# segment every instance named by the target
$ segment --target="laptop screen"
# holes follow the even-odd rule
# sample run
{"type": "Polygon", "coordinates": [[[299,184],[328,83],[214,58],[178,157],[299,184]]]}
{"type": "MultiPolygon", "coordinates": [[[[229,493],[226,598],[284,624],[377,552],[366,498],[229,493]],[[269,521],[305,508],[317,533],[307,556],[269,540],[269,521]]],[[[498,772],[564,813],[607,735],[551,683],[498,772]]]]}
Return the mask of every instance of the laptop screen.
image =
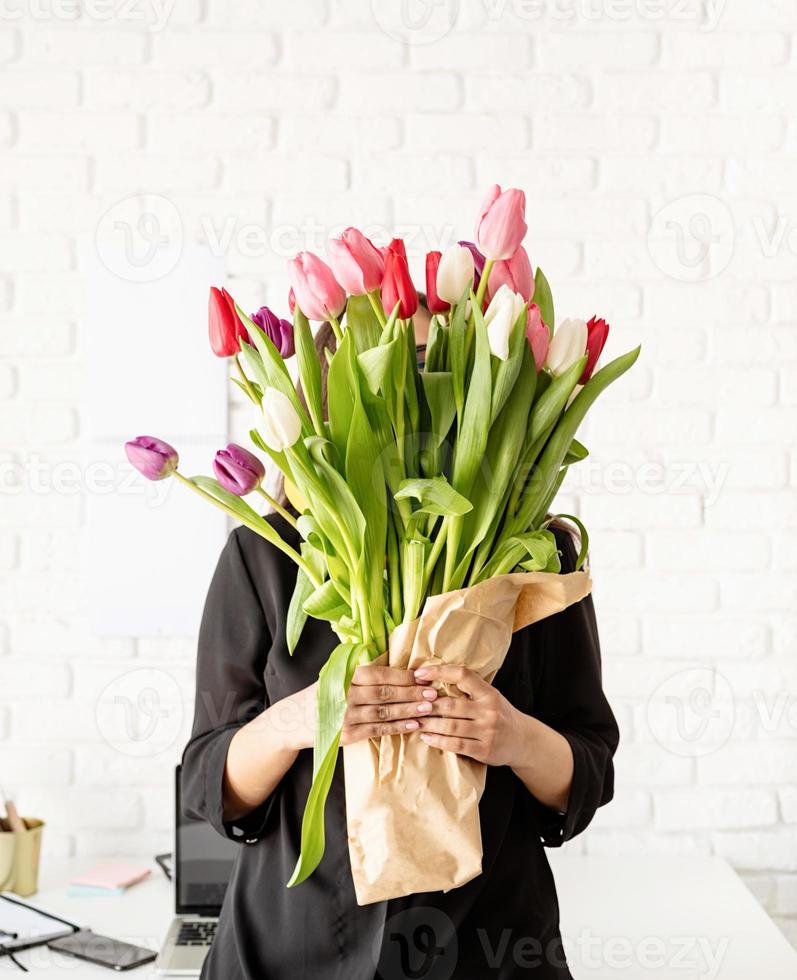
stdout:
{"type": "Polygon", "coordinates": [[[188,817],[183,813],[180,796],[180,778],[178,769],[176,780],[176,816],[175,877],[176,911],[180,914],[188,913],[215,916],[219,914],[234,862],[241,845],[220,836],[208,823],[188,817]]]}

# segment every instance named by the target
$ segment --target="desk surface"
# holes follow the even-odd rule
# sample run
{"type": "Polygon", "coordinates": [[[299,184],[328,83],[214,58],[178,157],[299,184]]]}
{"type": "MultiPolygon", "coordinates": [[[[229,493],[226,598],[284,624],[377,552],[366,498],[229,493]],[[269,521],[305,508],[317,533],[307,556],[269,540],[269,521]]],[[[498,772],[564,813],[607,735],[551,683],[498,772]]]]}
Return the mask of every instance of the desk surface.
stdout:
{"type": "MultiPolygon", "coordinates": [[[[560,898],[562,929],[572,973],[577,980],[647,980],[748,980],[756,975],[771,980],[796,980],[797,954],[728,865],[719,859],[656,857],[627,859],[573,856],[551,851],[550,856],[560,898]]],[[[91,928],[96,932],[158,950],[172,916],[172,888],[155,864],[151,876],[122,896],[69,898],[66,883],[90,862],[47,864],[40,892],[29,900],[44,909],[91,928]]],[[[92,966],[41,947],[19,952],[18,957],[39,980],[92,980],[113,975],[106,969],[92,966]]],[[[8,959],[0,959],[0,975],[24,976],[8,959]]],[[[150,965],[127,974],[140,980],[156,977],[150,965]]],[[[522,944],[518,949],[518,963],[524,963],[522,944]]]]}

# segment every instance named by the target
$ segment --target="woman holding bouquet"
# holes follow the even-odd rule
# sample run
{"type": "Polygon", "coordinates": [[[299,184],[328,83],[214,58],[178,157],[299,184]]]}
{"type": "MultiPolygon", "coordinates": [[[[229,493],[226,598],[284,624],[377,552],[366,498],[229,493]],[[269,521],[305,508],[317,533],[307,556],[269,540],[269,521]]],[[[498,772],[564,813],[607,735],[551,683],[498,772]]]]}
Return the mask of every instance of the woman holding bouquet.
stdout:
{"type": "MultiPolygon", "coordinates": [[[[369,665],[357,668],[350,690],[341,743],[346,744],[392,732],[424,740],[441,751],[462,754],[488,765],[486,788],[480,806],[484,873],[459,888],[359,906],[352,888],[341,758],[327,800],[325,856],[313,876],[294,889],[284,888],[297,858],[302,814],[313,777],[316,678],[337,640],[327,624],[310,619],[294,656],[286,647],[286,616],[297,572],[290,560],[256,534],[241,527],[230,536],[211,586],[200,631],[195,722],[183,760],[184,797],[190,812],[209,821],[221,834],[240,841],[242,849],[224,904],[219,929],[202,974],[208,980],[403,980],[411,977],[431,980],[533,977],[570,978],[559,933],[557,897],[543,848],[560,845],[582,831],[613,793],[613,756],[619,738],[616,723],[602,690],[598,636],[591,597],[516,634],[504,664],[491,686],[465,667],[439,667],[417,672],[369,665]],[[466,698],[438,695],[439,681],[458,686],[466,698]]],[[[575,569],[576,548],[565,528],[555,530],[563,573],[575,569]]],[[[297,545],[298,533],[282,516],[268,518],[287,542],[297,545]]],[[[416,338],[425,340],[429,317],[422,308],[415,318],[416,338]]],[[[437,827],[428,826],[428,860],[434,861],[437,827]]],[[[316,339],[322,347],[332,332],[322,326],[316,339]]]]}

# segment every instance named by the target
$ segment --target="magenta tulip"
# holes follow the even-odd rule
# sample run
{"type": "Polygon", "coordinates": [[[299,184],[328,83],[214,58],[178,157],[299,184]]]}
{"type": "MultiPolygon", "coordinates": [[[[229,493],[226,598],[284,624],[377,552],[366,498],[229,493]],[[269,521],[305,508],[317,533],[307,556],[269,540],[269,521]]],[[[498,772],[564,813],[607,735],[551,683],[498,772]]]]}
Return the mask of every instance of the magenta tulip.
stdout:
{"type": "Polygon", "coordinates": [[[251,316],[252,321],[267,335],[283,358],[290,358],[295,352],[293,330],[292,324],[287,320],[281,319],[267,307],[263,306],[251,316]]]}
{"type": "Polygon", "coordinates": [[[508,259],[512,257],[521,244],[527,230],[525,219],[525,195],[521,190],[512,188],[502,191],[497,183],[489,191],[481,207],[475,233],[476,243],[480,251],[489,259],[508,259]]]}
{"type": "Polygon", "coordinates": [[[330,265],[337,280],[350,295],[364,295],[378,289],[381,283],[384,270],[384,260],[381,253],[366,236],[356,228],[349,227],[338,237],[329,240],[330,265]]]}
{"type": "Polygon", "coordinates": [[[146,478],[153,481],[159,481],[172,475],[177,468],[179,461],[178,453],[173,447],[164,441],[150,436],[139,436],[125,443],[125,451],[128,459],[132,466],[146,478]]]}
{"type": "Polygon", "coordinates": [[[489,301],[502,285],[506,284],[513,292],[518,293],[528,302],[533,298],[535,283],[531,265],[525,249],[521,245],[510,259],[496,260],[490,272],[487,288],[487,297],[489,301]]]}
{"type": "Polygon", "coordinates": [[[322,259],[310,252],[300,252],[296,257],[288,262],[288,275],[299,307],[309,320],[323,321],[338,317],[345,305],[346,293],[336,279],[331,269],[322,259]]]}
{"type": "Polygon", "coordinates": [[[262,462],[253,454],[244,448],[235,444],[229,444],[226,449],[219,450],[213,461],[213,470],[220,485],[229,492],[237,496],[245,496],[260,486],[265,476],[265,468],[262,462]]]}
{"type": "Polygon", "coordinates": [[[526,334],[534,359],[537,372],[541,370],[547,358],[550,341],[550,333],[548,328],[542,320],[540,309],[536,304],[531,303],[528,310],[526,334]]]}
{"type": "Polygon", "coordinates": [[[462,240],[457,243],[469,249],[474,258],[474,279],[473,288],[474,292],[477,290],[485,264],[485,256],[482,254],[474,243],[466,240],[462,240]]]}

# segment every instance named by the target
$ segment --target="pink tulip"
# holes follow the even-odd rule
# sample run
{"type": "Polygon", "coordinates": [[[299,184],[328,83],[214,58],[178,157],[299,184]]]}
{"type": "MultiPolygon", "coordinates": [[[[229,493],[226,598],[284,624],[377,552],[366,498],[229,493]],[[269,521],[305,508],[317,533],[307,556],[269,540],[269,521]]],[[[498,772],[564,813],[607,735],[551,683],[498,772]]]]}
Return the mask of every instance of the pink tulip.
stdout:
{"type": "Polygon", "coordinates": [[[481,207],[475,233],[476,243],[480,251],[489,259],[508,259],[512,257],[521,244],[527,230],[525,218],[525,195],[521,190],[512,188],[503,192],[497,183],[490,190],[481,207]]]}
{"type": "Polygon", "coordinates": [[[520,245],[517,250],[511,258],[496,261],[491,270],[487,287],[487,296],[488,302],[503,284],[508,285],[511,290],[523,296],[527,303],[531,300],[534,294],[535,282],[530,262],[526,250],[520,245]]]}
{"type": "Polygon", "coordinates": [[[177,451],[169,444],[155,437],[147,436],[139,436],[125,443],[125,452],[130,463],[146,478],[153,481],[159,481],[172,475],[178,467],[179,460],[177,451]]]}
{"type": "Polygon", "coordinates": [[[381,285],[384,268],[384,260],[381,253],[365,235],[355,228],[349,227],[340,236],[329,240],[330,263],[336,279],[350,295],[364,295],[373,291],[381,285]]]}
{"type": "Polygon", "coordinates": [[[337,281],[330,267],[317,256],[310,252],[301,252],[288,263],[288,275],[299,307],[308,319],[322,321],[337,317],[345,307],[346,293],[337,281]]]}
{"type": "Polygon", "coordinates": [[[580,385],[586,384],[593,372],[607,339],[609,331],[609,325],[604,319],[593,316],[587,323],[587,338],[586,347],[587,361],[583,373],[579,380],[580,385]]]}
{"type": "Polygon", "coordinates": [[[229,444],[226,448],[218,451],[213,461],[213,469],[217,479],[222,488],[237,496],[244,496],[250,493],[260,485],[265,477],[265,469],[263,463],[253,454],[241,446],[234,444],[229,444]]]}
{"type": "Polygon", "coordinates": [[[541,370],[547,358],[550,341],[550,335],[548,327],[543,323],[539,307],[535,303],[530,303],[528,310],[526,334],[534,359],[537,372],[541,370]]]}

